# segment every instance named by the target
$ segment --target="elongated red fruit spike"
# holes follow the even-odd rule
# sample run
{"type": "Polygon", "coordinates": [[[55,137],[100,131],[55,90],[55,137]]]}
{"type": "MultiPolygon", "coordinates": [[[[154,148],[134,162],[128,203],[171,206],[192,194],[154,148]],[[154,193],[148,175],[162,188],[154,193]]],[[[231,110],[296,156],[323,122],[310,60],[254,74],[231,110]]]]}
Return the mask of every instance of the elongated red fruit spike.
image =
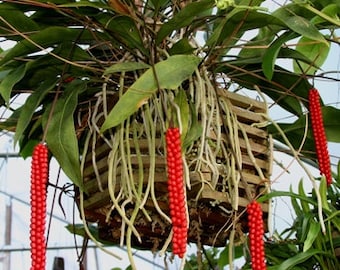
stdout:
{"type": "Polygon", "coordinates": [[[253,201],[247,205],[248,222],[249,234],[250,244],[251,266],[253,270],[266,270],[265,257],[264,245],[263,236],[264,232],[263,221],[263,215],[262,211],[261,206],[257,201],[253,201]]]}
{"type": "Polygon", "coordinates": [[[332,182],[330,159],[325,131],[320,102],[320,98],[318,90],[312,87],[309,92],[309,109],[313,134],[315,143],[316,153],[319,165],[320,174],[325,176],[328,186],[330,186],[332,182]]]}
{"type": "Polygon", "coordinates": [[[181,149],[181,142],[180,133],[178,128],[169,128],[166,133],[167,164],[168,176],[169,205],[171,218],[173,227],[173,236],[172,240],[173,250],[173,254],[183,258],[186,252],[188,223],[186,213],[186,206],[184,189],[183,168],[181,149]]]}
{"type": "Polygon", "coordinates": [[[41,143],[36,146],[33,151],[32,157],[31,168],[31,191],[30,195],[31,209],[30,232],[31,260],[31,270],[44,270],[46,263],[46,245],[45,234],[46,212],[46,186],[48,178],[48,151],[47,146],[41,143]]]}

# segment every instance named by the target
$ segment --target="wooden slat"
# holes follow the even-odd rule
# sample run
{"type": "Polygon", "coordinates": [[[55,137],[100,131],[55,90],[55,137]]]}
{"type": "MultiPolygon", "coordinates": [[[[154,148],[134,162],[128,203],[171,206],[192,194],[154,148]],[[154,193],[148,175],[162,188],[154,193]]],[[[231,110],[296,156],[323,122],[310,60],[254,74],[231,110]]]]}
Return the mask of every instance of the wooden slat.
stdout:
{"type": "Polygon", "coordinates": [[[264,121],[265,119],[260,115],[253,112],[241,109],[238,107],[232,107],[232,111],[237,117],[239,121],[243,122],[260,123],[264,121]]]}
{"type": "MultiPolygon", "coordinates": [[[[227,203],[227,204],[231,205],[231,203],[228,197],[225,193],[212,190],[210,188],[206,187],[205,187],[202,192],[200,198],[202,199],[206,199],[215,200],[221,202],[227,203]]],[[[249,200],[240,196],[239,199],[239,207],[245,207],[249,204],[249,200]]],[[[269,205],[264,203],[261,205],[264,212],[268,212],[269,208],[269,205]]]]}
{"type": "Polygon", "coordinates": [[[240,107],[251,111],[260,112],[264,112],[266,111],[266,107],[264,102],[258,101],[240,94],[235,93],[221,89],[220,88],[217,92],[220,97],[223,97],[228,99],[231,103],[237,107],[240,107]]]}

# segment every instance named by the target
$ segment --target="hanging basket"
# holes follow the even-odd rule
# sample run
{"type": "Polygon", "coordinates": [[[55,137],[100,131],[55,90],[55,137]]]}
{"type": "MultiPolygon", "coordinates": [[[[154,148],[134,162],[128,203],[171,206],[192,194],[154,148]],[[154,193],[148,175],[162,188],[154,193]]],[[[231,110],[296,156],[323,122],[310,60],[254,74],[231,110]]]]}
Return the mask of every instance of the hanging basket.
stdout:
{"type": "MultiPolygon", "coordinates": [[[[208,103],[201,105],[207,107],[207,116],[198,114],[197,119],[208,122],[204,135],[192,142],[185,154],[187,210],[190,222],[188,237],[188,242],[217,247],[225,246],[232,228],[238,237],[247,231],[245,209],[251,198],[267,192],[271,170],[272,155],[269,137],[265,129],[260,127],[265,120],[266,103],[224,90],[217,90],[213,97],[217,102],[213,105],[208,103]],[[211,151],[215,153],[209,156],[205,151],[211,151]],[[214,160],[204,160],[214,156],[214,160]],[[202,149],[202,143],[208,144],[202,149]]],[[[154,117],[159,106],[153,106],[141,114],[133,116],[125,125],[114,129],[104,138],[97,136],[91,138],[86,156],[83,177],[85,191],[84,206],[86,221],[97,223],[99,236],[103,240],[116,244],[123,244],[129,225],[133,230],[131,241],[132,246],[145,249],[160,250],[169,238],[171,227],[169,216],[166,164],[164,141],[165,124],[159,116],[154,117]],[[152,116],[152,123],[144,123],[148,113],[152,116]],[[151,129],[154,128],[154,140],[150,140],[151,129]],[[125,131],[127,126],[130,131],[125,131]]],[[[262,207],[266,219],[268,211],[268,203],[264,203],[262,207]]],[[[155,97],[149,102],[156,104],[163,98],[155,97]]]]}

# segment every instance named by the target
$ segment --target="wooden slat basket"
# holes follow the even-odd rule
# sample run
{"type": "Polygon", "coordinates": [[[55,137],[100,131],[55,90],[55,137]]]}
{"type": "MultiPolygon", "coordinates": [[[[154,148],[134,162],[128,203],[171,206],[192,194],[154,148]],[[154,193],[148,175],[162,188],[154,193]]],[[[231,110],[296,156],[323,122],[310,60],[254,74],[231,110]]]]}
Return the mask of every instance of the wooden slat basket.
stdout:
{"type": "MultiPolygon", "coordinates": [[[[245,208],[251,198],[267,191],[271,168],[271,148],[268,134],[260,124],[265,121],[266,103],[224,90],[218,90],[216,94],[217,102],[215,107],[206,104],[209,116],[197,115],[199,121],[209,121],[208,130],[188,147],[185,154],[187,183],[187,210],[190,222],[188,237],[189,242],[218,247],[226,244],[232,227],[238,236],[247,230],[245,208]],[[214,156],[214,160],[205,160],[214,156]],[[209,150],[214,154],[208,155],[209,150]],[[207,145],[202,147],[202,142],[207,145]]],[[[105,139],[97,137],[92,139],[86,157],[83,175],[85,190],[84,208],[87,221],[97,223],[100,238],[115,244],[124,244],[124,237],[130,225],[133,231],[131,241],[133,247],[157,250],[162,248],[171,231],[169,215],[166,164],[164,141],[165,122],[154,120],[154,125],[144,124],[147,112],[139,116],[132,117],[124,127],[129,127],[128,133],[116,127],[105,139]],[[154,134],[154,140],[150,140],[149,134],[154,134]],[[120,141],[119,147],[114,143],[120,141]]],[[[268,212],[268,203],[263,203],[263,210],[266,216],[268,212]]],[[[156,109],[148,108],[150,115],[154,115],[156,109]]],[[[154,102],[157,103],[158,99],[154,97],[154,102]]]]}

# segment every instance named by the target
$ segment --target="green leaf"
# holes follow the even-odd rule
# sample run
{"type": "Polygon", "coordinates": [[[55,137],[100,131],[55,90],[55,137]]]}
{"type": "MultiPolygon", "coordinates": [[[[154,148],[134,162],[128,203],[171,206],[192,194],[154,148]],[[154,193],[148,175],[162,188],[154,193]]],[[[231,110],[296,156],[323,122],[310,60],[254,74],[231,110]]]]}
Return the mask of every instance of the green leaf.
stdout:
{"type": "Polygon", "coordinates": [[[312,246],[315,240],[320,233],[321,231],[321,227],[319,223],[312,219],[310,221],[308,233],[306,238],[304,242],[303,251],[304,252],[308,251],[312,246]]]}
{"type": "MultiPolygon", "coordinates": [[[[55,4],[63,4],[71,1],[67,0],[53,0],[54,5],[55,4]]],[[[51,3],[52,1],[50,0],[35,0],[38,2],[47,3],[51,3]]]]}
{"type": "Polygon", "coordinates": [[[307,63],[310,65],[312,64],[308,58],[299,52],[293,49],[287,48],[281,48],[280,52],[279,50],[278,58],[283,58],[295,60],[299,60],[303,62],[307,63]]]}
{"type": "Polygon", "coordinates": [[[35,146],[42,141],[38,140],[29,140],[25,145],[21,146],[20,147],[20,156],[24,158],[25,159],[32,156],[33,151],[35,146]]]}
{"type": "Polygon", "coordinates": [[[0,37],[3,33],[8,40],[18,40],[19,35],[12,35],[13,31],[10,26],[14,28],[18,31],[22,33],[27,33],[39,30],[39,25],[35,22],[26,14],[20,10],[16,9],[13,5],[5,3],[1,3],[0,16],[5,22],[0,21],[0,37]]]}
{"type": "MultiPolygon", "coordinates": [[[[69,224],[64,227],[70,232],[70,233],[84,237],[88,237],[84,227],[83,223],[79,224],[69,224]]],[[[88,224],[87,226],[90,232],[95,239],[99,242],[107,246],[112,246],[112,242],[103,240],[99,235],[98,228],[97,226],[92,224],[88,224]]]]}
{"type": "Polygon", "coordinates": [[[21,109],[20,115],[16,126],[16,131],[14,137],[14,144],[16,144],[29,124],[35,111],[47,93],[55,86],[57,82],[54,78],[47,80],[42,82],[42,83],[27,99],[21,109]]]}
{"type": "Polygon", "coordinates": [[[76,2],[68,3],[67,3],[59,5],[59,7],[63,8],[68,7],[76,7],[74,8],[83,7],[91,7],[101,9],[106,9],[110,7],[106,4],[98,2],[92,1],[82,1],[84,0],[76,2]]]}
{"type": "Polygon", "coordinates": [[[321,179],[319,187],[319,191],[321,199],[322,204],[322,208],[327,210],[330,211],[330,208],[328,203],[327,192],[327,182],[324,176],[322,176],[321,179]]]}
{"type": "Polygon", "coordinates": [[[69,41],[69,42],[77,40],[81,38],[82,34],[87,32],[82,29],[67,28],[65,27],[51,26],[53,27],[48,27],[36,33],[29,36],[30,40],[23,40],[19,42],[12,48],[6,52],[3,58],[0,62],[0,65],[3,65],[17,57],[29,54],[36,52],[41,51],[41,48],[37,47],[32,41],[42,47],[47,48],[53,45],[69,41]]]}
{"type": "Polygon", "coordinates": [[[328,45],[323,42],[316,42],[309,38],[305,37],[301,37],[298,42],[296,49],[299,52],[309,59],[312,64],[308,64],[304,62],[298,62],[294,61],[293,66],[295,73],[302,73],[312,75],[320,68],[327,58],[330,48],[329,43],[328,45]]]}
{"type": "MultiPolygon", "coordinates": [[[[206,43],[206,46],[213,48],[214,45],[220,45],[227,42],[228,47],[236,43],[238,40],[237,38],[242,36],[246,31],[254,29],[259,29],[263,27],[273,28],[277,28],[281,29],[284,25],[281,21],[269,14],[268,14],[254,10],[249,10],[238,8],[234,8],[224,16],[220,19],[216,21],[216,25],[217,24],[206,43]],[[236,28],[238,29],[237,33],[234,33],[236,28]],[[232,39],[229,38],[232,37],[232,39]]],[[[270,35],[273,33],[270,31],[270,35]]]]}
{"type": "MultiPolygon", "coordinates": [[[[84,237],[84,238],[87,237],[87,234],[84,228],[84,226],[81,222],[81,224],[69,224],[64,227],[70,232],[70,233],[84,237]]],[[[89,230],[95,237],[98,241],[98,230],[96,226],[92,225],[89,224],[88,226],[89,230]]]]}
{"type": "Polygon", "coordinates": [[[190,114],[189,106],[186,94],[184,90],[182,89],[180,89],[175,98],[174,101],[177,105],[180,111],[181,123],[182,128],[181,133],[182,131],[181,135],[182,143],[188,131],[189,124],[189,120],[190,114]]]}
{"type": "Polygon", "coordinates": [[[300,215],[297,218],[300,222],[297,227],[297,234],[296,236],[299,241],[303,242],[306,240],[310,225],[311,222],[313,218],[311,213],[304,213],[300,215]]]}
{"type": "MultiPolygon", "coordinates": [[[[298,187],[298,192],[300,196],[302,196],[306,197],[306,196],[303,185],[303,181],[300,180],[298,187]]],[[[310,209],[309,204],[304,201],[301,201],[301,206],[304,213],[310,213],[310,209]]]]}
{"type": "MultiPolygon", "coordinates": [[[[315,153],[314,137],[309,124],[309,130],[305,137],[306,120],[305,115],[301,116],[293,123],[288,124],[284,123],[279,124],[279,126],[283,131],[288,139],[295,149],[299,148],[301,144],[303,138],[305,138],[304,144],[302,148],[302,151],[305,156],[312,157],[316,156],[310,153],[315,153]]],[[[322,106],[322,112],[324,121],[324,125],[327,138],[328,141],[333,142],[339,143],[340,141],[339,135],[340,131],[339,121],[340,117],[340,110],[331,106],[322,106]]],[[[284,140],[276,129],[274,125],[271,125],[267,127],[268,132],[273,135],[273,138],[284,143],[284,140]]]]}
{"type": "Polygon", "coordinates": [[[26,72],[26,70],[27,64],[23,65],[22,65],[17,68],[13,70],[1,81],[0,86],[0,93],[8,106],[9,104],[12,90],[15,84],[21,80],[24,76],[26,72]]]}
{"type": "Polygon", "coordinates": [[[317,202],[314,200],[308,197],[301,196],[298,194],[293,193],[295,192],[283,191],[271,191],[271,192],[260,197],[260,198],[256,200],[261,203],[269,200],[275,197],[285,197],[285,196],[294,198],[302,200],[307,202],[312,205],[317,206],[317,202]]]}
{"type": "Polygon", "coordinates": [[[233,255],[234,259],[236,259],[242,257],[244,254],[243,248],[245,248],[241,245],[237,246],[232,246],[228,244],[223,250],[220,254],[217,262],[219,267],[218,269],[224,269],[229,263],[229,255],[228,257],[230,247],[234,249],[233,251],[233,255]]]}
{"type": "Polygon", "coordinates": [[[142,69],[146,69],[150,68],[150,65],[147,64],[142,62],[120,62],[122,63],[117,63],[111,66],[104,71],[104,75],[111,74],[116,72],[133,71],[134,71],[142,69]]]}
{"type": "Polygon", "coordinates": [[[287,33],[282,34],[279,38],[274,41],[266,51],[263,57],[262,68],[263,68],[263,72],[267,79],[271,80],[274,72],[274,68],[276,60],[280,50],[281,50],[283,44],[289,40],[297,36],[296,35],[295,33],[285,32],[287,33]]]}
{"type": "Polygon", "coordinates": [[[187,55],[175,55],[170,57],[166,60],[158,63],[152,68],[149,69],[134,83],[128,89],[113,108],[104,122],[101,128],[101,133],[112,127],[115,127],[135,112],[158,90],[158,86],[161,89],[175,89],[186,79],[193,73],[200,61],[198,57],[187,55]]]}
{"type": "Polygon", "coordinates": [[[86,89],[86,83],[79,80],[75,80],[68,84],[63,95],[57,101],[52,116],[49,120],[48,118],[51,107],[45,112],[43,120],[43,126],[47,128],[46,135],[46,141],[49,148],[53,155],[57,160],[65,173],[71,180],[76,185],[82,188],[82,181],[80,171],[80,165],[78,145],[74,124],[74,117],[73,119],[74,112],[78,104],[78,94],[86,89]]]}
{"type": "Polygon", "coordinates": [[[268,44],[272,43],[274,39],[275,41],[276,36],[273,32],[272,27],[270,26],[266,26],[264,27],[260,27],[258,31],[258,33],[254,38],[247,42],[245,46],[241,50],[238,54],[238,58],[248,59],[251,58],[261,58],[260,62],[262,62],[262,57],[264,54],[268,49],[268,44]]]}
{"type": "MultiPolygon", "coordinates": [[[[291,196],[291,203],[295,213],[298,217],[303,216],[304,214],[302,207],[301,208],[298,202],[297,203],[297,198],[293,196],[291,196]]],[[[293,193],[292,186],[290,186],[290,193],[293,193]]],[[[301,196],[300,194],[299,196],[301,196]]],[[[303,197],[305,197],[304,195],[303,197]]]]}
{"type": "Polygon", "coordinates": [[[289,259],[285,260],[277,269],[278,270],[288,270],[297,265],[304,262],[310,258],[316,255],[321,254],[326,254],[325,252],[318,250],[310,249],[307,251],[302,253],[298,253],[298,254],[294,256],[289,259]]]}
{"type": "Polygon", "coordinates": [[[187,38],[182,38],[177,42],[170,48],[169,53],[170,55],[181,54],[190,54],[196,49],[192,47],[192,46],[187,38]]]}
{"type": "Polygon", "coordinates": [[[340,186],[340,161],[339,159],[337,166],[337,176],[336,181],[340,186]]]}
{"type": "MultiPolygon", "coordinates": [[[[135,21],[131,18],[127,16],[115,16],[117,17],[110,18],[108,22],[105,23],[106,28],[114,34],[113,37],[119,41],[125,44],[128,48],[133,49],[138,48],[144,55],[148,55],[149,51],[145,47],[139,30],[136,25],[135,21]]],[[[107,18],[104,19],[107,20],[107,18]]]]}
{"type": "Polygon", "coordinates": [[[198,120],[195,108],[195,105],[191,102],[190,101],[189,108],[190,106],[191,124],[183,142],[183,147],[184,151],[188,147],[201,136],[203,132],[203,128],[201,124],[198,120]]]}
{"type": "Polygon", "coordinates": [[[21,108],[17,108],[19,109],[14,110],[11,115],[2,121],[0,121],[0,130],[3,131],[3,130],[7,131],[14,132],[16,127],[17,123],[21,110],[21,108]]]}
{"type": "Polygon", "coordinates": [[[272,80],[267,79],[262,72],[261,63],[251,64],[236,64],[232,61],[230,62],[224,62],[214,71],[215,73],[224,72],[231,80],[248,89],[254,89],[254,85],[256,85],[277,104],[286,110],[299,117],[302,115],[301,102],[296,96],[302,97],[304,100],[308,100],[308,90],[312,87],[307,80],[301,79],[301,76],[291,72],[278,66],[275,67],[272,80]]]}
{"type": "Polygon", "coordinates": [[[159,44],[164,38],[170,34],[175,30],[188,26],[203,13],[204,15],[207,10],[213,8],[214,2],[213,0],[204,0],[200,1],[193,2],[188,4],[182,9],[172,18],[168,22],[164,23],[158,32],[156,38],[156,43],[159,44]]]}
{"type": "Polygon", "coordinates": [[[340,12],[340,7],[339,2],[336,4],[329,4],[320,11],[310,5],[305,5],[305,7],[316,15],[311,21],[314,24],[329,23],[334,25],[332,26],[340,26],[340,22],[339,18],[340,12]]]}
{"type": "Polygon", "coordinates": [[[296,5],[294,4],[289,4],[283,6],[272,13],[273,16],[279,19],[289,28],[295,32],[299,34],[312,40],[317,41],[324,43],[328,46],[328,42],[325,39],[324,37],[314,25],[308,20],[303,17],[296,14],[293,10],[296,5]]]}
{"type": "Polygon", "coordinates": [[[340,127],[339,123],[340,115],[340,109],[338,109],[332,106],[323,106],[322,108],[322,112],[324,123],[325,131],[327,136],[327,140],[333,142],[340,143],[340,135],[339,137],[340,127]]]}

